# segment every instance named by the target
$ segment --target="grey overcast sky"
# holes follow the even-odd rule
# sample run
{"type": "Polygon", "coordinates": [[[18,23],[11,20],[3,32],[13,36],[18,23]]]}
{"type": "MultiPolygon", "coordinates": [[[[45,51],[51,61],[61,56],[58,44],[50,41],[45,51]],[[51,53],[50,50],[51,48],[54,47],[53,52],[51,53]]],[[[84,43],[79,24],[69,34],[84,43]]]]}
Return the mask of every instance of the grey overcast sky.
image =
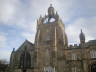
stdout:
{"type": "Polygon", "coordinates": [[[70,44],[79,43],[79,39],[80,29],[82,29],[85,34],[86,38],[86,42],[93,39],[96,39],[96,0],[0,0],[0,59],[5,59],[9,60],[10,58],[10,53],[11,53],[13,48],[15,48],[17,49],[26,39],[34,43],[34,41],[36,30],[36,20],[41,16],[39,15],[45,16],[43,15],[47,14],[47,10],[50,4],[51,4],[52,2],[53,6],[58,13],[60,17],[64,23],[65,24],[65,28],[68,38],[69,45],[70,44]]]}

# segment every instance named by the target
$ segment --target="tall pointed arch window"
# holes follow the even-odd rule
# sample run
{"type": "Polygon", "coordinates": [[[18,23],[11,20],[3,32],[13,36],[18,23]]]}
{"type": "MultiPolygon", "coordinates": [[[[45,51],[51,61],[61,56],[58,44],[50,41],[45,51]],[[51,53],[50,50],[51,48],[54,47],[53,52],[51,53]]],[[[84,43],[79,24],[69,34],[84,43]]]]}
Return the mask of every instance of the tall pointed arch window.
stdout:
{"type": "Polygon", "coordinates": [[[77,67],[72,67],[72,72],[77,72],[77,67]]]}
{"type": "Polygon", "coordinates": [[[91,50],[90,53],[91,58],[96,58],[96,50],[91,50]]]}
{"type": "Polygon", "coordinates": [[[20,68],[26,69],[27,68],[31,68],[31,57],[30,53],[26,50],[26,47],[25,50],[21,53],[20,60],[20,68]]]}
{"type": "Polygon", "coordinates": [[[71,55],[72,60],[77,60],[77,54],[73,53],[71,55]]]}

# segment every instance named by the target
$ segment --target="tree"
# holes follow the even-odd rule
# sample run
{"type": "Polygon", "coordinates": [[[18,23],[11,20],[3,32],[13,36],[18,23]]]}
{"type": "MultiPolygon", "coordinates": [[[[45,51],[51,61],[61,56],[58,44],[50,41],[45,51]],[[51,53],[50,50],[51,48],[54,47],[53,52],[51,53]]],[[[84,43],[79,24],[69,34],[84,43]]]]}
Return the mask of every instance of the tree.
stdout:
{"type": "Polygon", "coordinates": [[[8,68],[8,62],[5,60],[0,60],[0,72],[3,71],[1,72],[9,71],[8,68]]]}

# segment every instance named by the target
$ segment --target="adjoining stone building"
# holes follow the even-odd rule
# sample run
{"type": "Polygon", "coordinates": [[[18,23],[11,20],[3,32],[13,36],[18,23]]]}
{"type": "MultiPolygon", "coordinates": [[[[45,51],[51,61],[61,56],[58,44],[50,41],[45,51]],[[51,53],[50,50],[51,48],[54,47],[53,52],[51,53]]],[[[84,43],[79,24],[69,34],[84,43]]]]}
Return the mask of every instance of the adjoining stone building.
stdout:
{"type": "Polygon", "coordinates": [[[40,16],[40,17],[37,21],[37,32],[35,38],[35,43],[33,44],[26,40],[17,50],[13,50],[11,54],[10,63],[10,68],[15,72],[96,72],[96,40],[90,40],[89,42],[85,42],[85,36],[81,29],[81,32],[79,37],[80,39],[80,44],[78,45],[75,44],[74,46],[70,45],[69,47],[68,45],[67,36],[65,32],[65,27],[57,12],[56,13],[54,9],[51,4],[50,7],[48,9],[48,15],[43,16],[45,17],[40,16]]]}

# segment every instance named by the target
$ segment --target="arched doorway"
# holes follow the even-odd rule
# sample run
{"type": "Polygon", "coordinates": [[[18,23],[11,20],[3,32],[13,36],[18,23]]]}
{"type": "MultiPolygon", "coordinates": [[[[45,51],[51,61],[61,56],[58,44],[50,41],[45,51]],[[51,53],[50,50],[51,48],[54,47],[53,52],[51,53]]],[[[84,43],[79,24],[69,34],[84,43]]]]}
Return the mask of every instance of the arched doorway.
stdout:
{"type": "Polygon", "coordinates": [[[26,68],[25,70],[22,70],[22,72],[26,72],[26,68]]]}
{"type": "Polygon", "coordinates": [[[96,62],[94,62],[91,66],[91,72],[96,72],[96,62]]]}

